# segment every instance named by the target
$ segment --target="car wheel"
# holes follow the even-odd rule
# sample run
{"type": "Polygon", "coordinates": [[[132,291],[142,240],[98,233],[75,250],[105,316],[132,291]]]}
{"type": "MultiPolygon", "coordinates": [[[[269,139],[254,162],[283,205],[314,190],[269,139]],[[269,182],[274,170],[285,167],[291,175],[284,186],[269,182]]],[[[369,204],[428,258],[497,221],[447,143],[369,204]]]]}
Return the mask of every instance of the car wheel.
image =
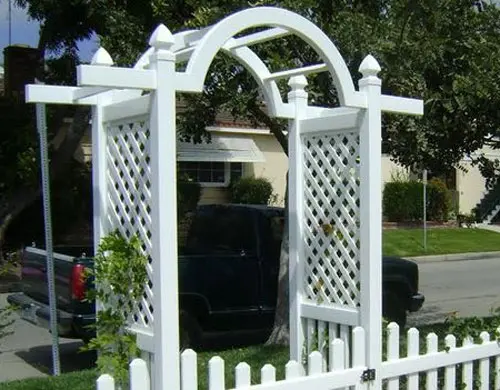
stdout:
{"type": "Polygon", "coordinates": [[[384,297],[383,306],[383,316],[390,322],[396,322],[402,330],[406,326],[407,318],[407,312],[405,302],[397,292],[391,291],[384,297]]]}
{"type": "Polygon", "coordinates": [[[179,337],[179,346],[181,352],[187,349],[194,348],[198,347],[200,343],[201,337],[201,329],[196,319],[186,311],[180,311],[179,337]]]}

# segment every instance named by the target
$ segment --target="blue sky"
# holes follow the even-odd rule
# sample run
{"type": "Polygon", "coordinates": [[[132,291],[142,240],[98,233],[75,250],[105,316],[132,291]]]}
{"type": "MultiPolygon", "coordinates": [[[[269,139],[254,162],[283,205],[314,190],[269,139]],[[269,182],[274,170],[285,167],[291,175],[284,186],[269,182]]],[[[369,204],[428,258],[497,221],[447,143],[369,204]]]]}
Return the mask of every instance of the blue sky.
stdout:
{"type": "MultiPolygon", "coordinates": [[[[25,11],[22,9],[15,7],[14,0],[12,0],[12,44],[26,44],[32,47],[36,47],[38,43],[38,23],[29,19],[25,11]]],[[[8,0],[0,0],[0,51],[1,49],[0,63],[3,63],[3,50],[9,43],[9,29],[8,6],[8,0]]],[[[79,45],[82,60],[90,60],[94,51],[97,49],[96,39],[83,42],[79,45]]]]}

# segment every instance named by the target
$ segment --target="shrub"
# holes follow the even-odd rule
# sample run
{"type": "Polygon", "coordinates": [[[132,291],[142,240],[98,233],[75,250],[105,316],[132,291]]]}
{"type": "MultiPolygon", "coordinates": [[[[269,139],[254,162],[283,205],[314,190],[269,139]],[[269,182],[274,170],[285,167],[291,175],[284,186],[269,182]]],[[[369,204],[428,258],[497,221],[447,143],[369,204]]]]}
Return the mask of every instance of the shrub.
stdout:
{"type": "Polygon", "coordinates": [[[257,204],[268,205],[272,199],[273,195],[273,187],[269,180],[264,178],[246,177],[233,182],[230,187],[230,199],[232,203],[247,204],[257,204]]]}
{"type": "Polygon", "coordinates": [[[427,191],[427,215],[430,220],[439,221],[447,221],[451,210],[451,195],[446,185],[441,179],[437,178],[433,178],[428,182],[427,191]]]}
{"type": "MultiPolygon", "coordinates": [[[[383,193],[383,211],[385,216],[389,221],[400,222],[418,221],[423,219],[423,183],[419,181],[412,180],[408,181],[399,181],[386,183],[383,193]]],[[[427,188],[427,220],[444,221],[448,220],[451,206],[451,196],[445,184],[439,179],[436,178],[429,181],[427,188]]]]}

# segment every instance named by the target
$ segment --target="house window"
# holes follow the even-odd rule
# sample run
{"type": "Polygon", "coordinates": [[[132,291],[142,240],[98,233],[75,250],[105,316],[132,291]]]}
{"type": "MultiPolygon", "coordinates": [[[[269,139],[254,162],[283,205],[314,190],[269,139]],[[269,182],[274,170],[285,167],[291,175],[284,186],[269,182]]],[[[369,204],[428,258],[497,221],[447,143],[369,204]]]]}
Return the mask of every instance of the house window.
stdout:
{"type": "Polygon", "coordinates": [[[216,162],[179,162],[179,175],[188,177],[191,180],[197,182],[206,187],[226,187],[230,184],[231,180],[235,180],[241,178],[243,171],[242,163],[216,162]]]}

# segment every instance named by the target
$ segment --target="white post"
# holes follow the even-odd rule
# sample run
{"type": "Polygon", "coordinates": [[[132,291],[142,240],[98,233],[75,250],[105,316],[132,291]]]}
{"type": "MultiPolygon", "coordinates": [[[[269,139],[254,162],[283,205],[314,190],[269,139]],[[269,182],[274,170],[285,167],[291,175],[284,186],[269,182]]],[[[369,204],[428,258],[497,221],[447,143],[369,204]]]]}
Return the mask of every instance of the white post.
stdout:
{"type": "MultiPolygon", "coordinates": [[[[109,93],[104,93],[97,96],[97,105],[92,107],[92,170],[93,192],[93,211],[94,245],[94,255],[96,254],[100,241],[107,233],[107,179],[106,175],[107,169],[106,153],[107,145],[107,137],[106,130],[103,125],[103,105],[109,103],[110,97],[109,93]]],[[[113,63],[112,59],[105,49],[101,47],[96,52],[92,58],[91,65],[107,66],[111,66],[113,63]]]]}
{"type": "Polygon", "coordinates": [[[304,329],[300,311],[301,299],[304,282],[303,277],[303,236],[302,232],[303,216],[303,161],[302,156],[303,150],[300,132],[299,119],[304,115],[308,102],[308,95],[304,89],[307,84],[306,76],[295,76],[290,78],[289,83],[291,90],[288,94],[289,103],[295,106],[295,118],[289,122],[288,144],[289,148],[289,192],[288,207],[289,229],[289,298],[290,316],[289,320],[290,332],[290,359],[302,363],[301,354],[304,341],[304,329]]]}
{"type": "MultiPolygon", "coordinates": [[[[381,183],[381,80],[377,77],[380,67],[375,59],[370,54],[362,62],[359,69],[363,76],[359,83],[360,91],[366,94],[368,105],[360,129],[360,175],[361,179],[360,188],[360,251],[361,259],[360,278],[361,300],[360,306],[361,324],[366,333],[367,363],[368,368],[379,371],[382,357],[381,339],[382,327],[382,209],[381,196],[382,192],[381,183]]],[[[374,381],[374,389],[380,388],[380,381],[374,381]]]]}
{"type": "Polygon", "coordinates": [[[174,84],[175,72],[175,55],[169,50],[174,42],[173,36],[164,25],[159,25],[150,38],[150,44],[155,50],[150,59],[150,67],[157,73],[157,88],[152,94],[150,125],[151,165],[151,187],[152,205],[151,209],[152,227],[152,253],[154,308],[154,332],[155,346],[153,382],[156,390],[180,390],[180,370],[178,312],[177,208],[176,199],[176,107],[175,102],[176,92],[174,84]]]}

